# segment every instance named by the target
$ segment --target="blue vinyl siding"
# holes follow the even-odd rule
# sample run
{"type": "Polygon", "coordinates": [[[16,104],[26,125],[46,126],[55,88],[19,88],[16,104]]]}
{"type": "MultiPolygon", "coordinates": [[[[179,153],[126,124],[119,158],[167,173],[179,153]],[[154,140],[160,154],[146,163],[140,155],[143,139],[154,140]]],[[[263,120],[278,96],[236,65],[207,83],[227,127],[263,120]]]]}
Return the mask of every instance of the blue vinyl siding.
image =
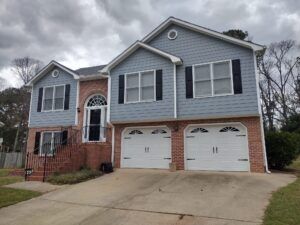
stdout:
{"type": "Polygon", "coordinates": [[[30,117],[30,122],[29,126],[31,127],[64,126],[68,126],[75,125],[76,106],[77,88],[77,80],[74,79],[73,76],[58,68],[57,68],[60,72],[58,78],[53,78],[51,74],[52,71],[45,75],[39,80],[34,84],[32,94],[31,112],[30,117]],[[37,112],[38,94],[39,88],[47,86],[59,85],[62,84],[70,84],[70,101],[69,110],[58,111],[42,112],[37,112]]]}
{"type": "Polygon", "coordinates": [[[249,49],[215,38],[192,31],[176,25],[171,25],[162,32],[147,44],[180,57],[183,61],[183,65],[177,67],[177,111],[179,119],[188,118],[202,118],[238,116],[254,115],[258,115],[257,91],[254,66],[253,51],[249,49]],[[185,92],[185,67],[195,64],[225,60],[229,59],[240,59],[241,65],[243,92],[242,94],[234,95],[213,97],[193,99],[186,99],[185,92]],[[169,40],[167,34],[170,29],[176,29],[178,33],[176,40],[169,40]]]}
{"type": "Polygon", "coordinates": [[[174,101],[173,78],[173,65],[171,61],[158,55],[148,51],[142,48],[140,48],[135,52],[118,65],[110,72],[112,85],[111,94],[111,122],[121,122],[126,121],[131,122],[135,122],[143,120],[151,120],[170,119],[174,117],[174,101]],[[151,102],[120,104],[118,103],[118,99],[119,75],[122,75],[126,73],[142,71],[147,70],[154,70],[162,69],[163,73],[163,100],[151,102]]]}

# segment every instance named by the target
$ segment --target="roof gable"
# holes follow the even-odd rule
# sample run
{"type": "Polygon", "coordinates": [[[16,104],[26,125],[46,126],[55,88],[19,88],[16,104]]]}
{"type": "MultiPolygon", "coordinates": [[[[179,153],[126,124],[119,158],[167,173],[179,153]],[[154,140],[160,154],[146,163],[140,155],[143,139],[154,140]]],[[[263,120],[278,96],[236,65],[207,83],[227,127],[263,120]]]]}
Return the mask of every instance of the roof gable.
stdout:
{"type": "Polygon", "coordinates": [[[114,59],[100,71],[103,74],[108,74],[109,71],[116,66],[133,53],[138,49],[141,48],[143,48],[149,51],[159,55],[163,57],[167,58],[173,63],[177,65],[181,65],[182,64],[182,60],[178,57],[168,53],[161,50],[148,45],[139,41],[137,41],[118,56],[114,59]]]}
{"type": "Polygon", "coordinates": [[[74,79],[79,79],[79,75],[74,71],[53,60],[47,65],[37,74],[25,85],[27,86],[31,86],[39,80],[48,73],[54,68],[57,67],[68,73],[73,76],[74,79]]]}
{"type": "Polygon", "coordinates": [[[265,48],[264,46],[255,43],[249,42],[235,38],[229,36],[213,30],[200,26],[191,23],[172,17],[170,17],[162,23],[156,28],[142,39],[143,44],[144,43],[148,43],[149,42],[163,31],[169,26],[172,24],[174,24],[200,33],[220,39],[231,43],[239,45],[243,47],[249,48],[255,51],[261,50],[265,48]]]}

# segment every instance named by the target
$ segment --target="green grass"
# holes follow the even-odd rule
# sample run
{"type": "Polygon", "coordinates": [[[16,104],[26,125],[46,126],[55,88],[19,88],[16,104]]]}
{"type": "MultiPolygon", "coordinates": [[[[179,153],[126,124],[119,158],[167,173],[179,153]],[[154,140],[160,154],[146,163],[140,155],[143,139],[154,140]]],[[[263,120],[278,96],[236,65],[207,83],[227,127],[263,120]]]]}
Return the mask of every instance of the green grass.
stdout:
{"type": "Polygon", "coordinates": [[[47,182],[54,184],[60,184],[58,185],[69,184],[73,184],[81,182],[95,178],[101,175],[101,172],[87,169],[83,169],[81,170],[76,172],[61,174],[54,174],[47,178],[47,182]]]}
{"type": "Polygon", "coordinates": [[[0,169],[0,208],[14,204],[18,203],[19,202],[27,200],[40,195],[41,193],[38,192],[25,190],[3,187],[1,187],[5,185],[23,181],[23,177],[17,176],[10,176],[9,173],[13,170],[11,169],[0,169]]]}
{"type": "Polygon", "coordinates": [[[33,191],[17,189],[2,187],[0,187],[0,208],[14,204],[15,204],[22,201],[28,200],[35,197],[39,196],[41,193],[33,191]]]}
{"type": "Polygon", "coordinates": [[[299,225],[300,223],[300,166],[300,157],[292,163],[287,169],[295,171],[298,175],[298,179],[294,182],[285,187],[282,188],[273,194],[272,198],[265,212],[264,221],[264,225],[299,225]]]}

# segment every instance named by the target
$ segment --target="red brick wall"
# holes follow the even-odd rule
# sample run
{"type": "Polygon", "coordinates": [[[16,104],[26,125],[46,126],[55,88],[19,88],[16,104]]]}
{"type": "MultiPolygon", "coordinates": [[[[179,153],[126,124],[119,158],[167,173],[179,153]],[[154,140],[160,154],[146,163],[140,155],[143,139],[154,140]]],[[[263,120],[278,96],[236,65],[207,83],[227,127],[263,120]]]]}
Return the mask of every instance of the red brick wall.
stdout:
{"type": "Polygon", "coordinates": [[[260,121],[259,117],[244,117],[242,118],[214,119],[208,120],[194,120],[184,121],[162,122],[149,123],[129,124],[123,124],[115,125],[115,153],[114,157],[115,167],[120,167],[121,140],[121,135],[122,131],[125,127],[132,126],[148,126],[167,125],[171,129],[172,147],[172,160],[176,165],[179,170],[184,170],[184,130],[188,124],[215,123],[236,122],[240,122],[247,127],[248,133],[249,152],[250,158],[250,168],[252,172],[264,172],[264,166],[263,147],[261,137],[260,121]]]}

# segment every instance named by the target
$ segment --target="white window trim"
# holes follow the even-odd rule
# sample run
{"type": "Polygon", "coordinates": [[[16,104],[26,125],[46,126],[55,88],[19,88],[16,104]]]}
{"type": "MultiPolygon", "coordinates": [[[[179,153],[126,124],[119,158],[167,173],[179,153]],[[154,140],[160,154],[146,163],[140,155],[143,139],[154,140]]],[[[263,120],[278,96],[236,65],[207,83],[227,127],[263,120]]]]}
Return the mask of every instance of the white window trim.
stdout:
{"type": "Polygon", "coordinates": [[[193,88],[193,98],[206,98],[222,96],[234,95],[233,79],[232,66],[232,61],[230,58],[229,60],[225,60],[209,62],[205,63],[197,64],[192,65],[192,70],[193,88]],[[213,64],[217,63],[221,63],[222,62],[229,62],[230,75],[231,83],[231,93],[221,94],[214,94],[214,79],[213,68],[213,64]],[[210,73],[211,89],[211,95],[201,96],[196,96],[195,93],[196,86],[195,85],[195,67],[199,66],[203,66],[201,65],[209,65],[210,69],[210,73]]]}
{"type": "Polygon", "coordinates": [[[126,73],[125,74],[124,79],[125,77],[125,82],[124,89],[125,87],[124,94],[124,104],[140,103],[145,102],[153,102],[157,101],[156,98],[156,70],[146,70],[142,71],[126,73]],[[153,83],[154,91],[154,98],[151,100],[141,100],[141,88],[142,90],[141,83],[141,74],[148,72],[153,72],[154,76],[154,85],[153,83]],[[133,74],[138,74],[139,83],[138,87],[139,91],[138,101],[127,101],[127,76],[129,76],[133,74]]]}
{"type": "Polygon", "coordinates": [[[41,112],[47,112],[60,111],[64,111],[65,94],[66,88],[66,84],[61,84],[57,85],[45,86],[43,88],[42,108],[41,112]],[[62,86],[64,87],[63,96],[63,108],[61,109],[54,109],[55,101],[55,97],[56,87],[60,87],[58,86],[62,86]],[[53,89],[53,94],[52,109],[50,110],[44,110],[44,106],[45,92],[46,88],[50,88],[52,87],[53,89]]]}
{"type": "MultiPolygon", "coordinates": [[[[45,156],[44,152],[43,154],[42,152],[42,148],[44,144],[43,141],[44,133],[51,133],[51,151],[54,147],[54,134],[57,133],[63,133],[60,131],[43,131],[42,133],[41,131],[40,144],[41,142],[39,149],[39,155],[41,156],[45,156]]],[[[51,153],[47,154],[49,156],[53,156],[53,153],[49,154],[51,153]]]]}

